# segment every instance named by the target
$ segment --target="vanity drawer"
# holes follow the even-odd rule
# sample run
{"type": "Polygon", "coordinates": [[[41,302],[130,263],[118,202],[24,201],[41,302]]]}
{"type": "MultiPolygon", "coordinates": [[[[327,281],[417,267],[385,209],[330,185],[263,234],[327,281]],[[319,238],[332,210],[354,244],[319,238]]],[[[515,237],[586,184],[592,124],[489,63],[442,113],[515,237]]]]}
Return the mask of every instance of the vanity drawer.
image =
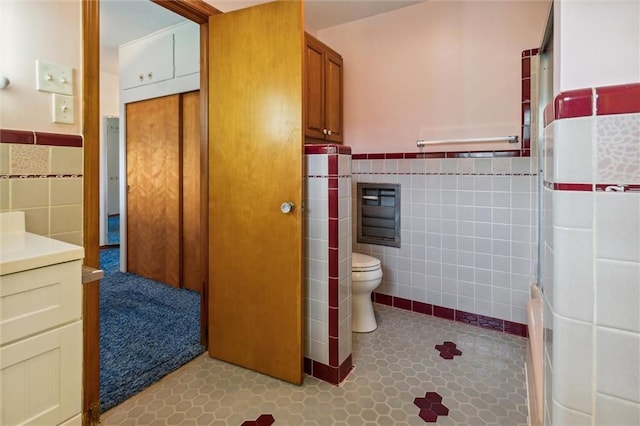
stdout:
{"type": "Polygon", "coordinates": [[[81,260],[77,260],[11,274],[0,276],[0,346],[17,340],[61,325],[82,318],[82,308],[81,260]]]}

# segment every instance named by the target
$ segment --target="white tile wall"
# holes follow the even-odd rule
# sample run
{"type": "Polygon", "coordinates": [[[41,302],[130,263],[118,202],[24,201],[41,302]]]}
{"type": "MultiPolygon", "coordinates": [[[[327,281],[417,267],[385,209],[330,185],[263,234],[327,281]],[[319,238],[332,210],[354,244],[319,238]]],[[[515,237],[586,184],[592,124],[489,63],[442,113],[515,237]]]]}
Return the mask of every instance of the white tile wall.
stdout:
{"type": "Polygon", "coordinates": [[[599,425],[636,425],[640,424],[640,405],[635,403],[606,395],[601,393],[596,394],[595,408],[596,414],[595,419],[595,423],[599,425]]]}
{"type": "Polygon", "coordinates": [[[555,254],[554,265],[554,276],[553,281],[559,284],[554,287],[553,295],[555,311],[560,315],[573,319],[592,322],[593,318],[594,294],[593,232],[589,230],[558,227],[554,227],[554,250],[555,254]]]}
{"type": "Polygon", "coordinates": [[[591,416],[568,408],[563,406],[554,400],[552,404],[552,413],[553,425],[561,425],[582,426],[586,426],[591,424],[591,416]]]}
{"type": "Polygon", "coordinates": [[[637,304],[640,299],[640,263],[599,259],[596,262],[596,294],[598,295],[596,315],[598,325],[634,332],[640,334],[640,311],[637,304]]]}
{"type": "Polygon", "coordinates": [[[640,216],[640,196],[633,194],[601,193],[596,195],[595,215],[597,258],[624,260],[634,262],[640,262],[640,228],[638,220],[640,216]]]}
{"type": "Polygon", "coordinates": [[[557,142],[554,146],[554,156],[553,181],[565,183],[592,183],[594,178],[593,157],[593,121],[591,117],[582,117],[568,120],[562,120],[555,129],[554,138],[557,142]],[[571,158],[571,162],[566,160],[571,158]]]}
{"type": "MultiPolygon", "coordinates": [[[[545,254],[542,267],[545,304],[545,343],[546,361],[545,376],[546,424],[636,425],[640,419],[640,193],[579,192],[545,189],[543,222],[545,254]]],[[[557,120],[545,129],[545,177],[552,183],[626,184],[640,185],[640,114],[626,115],[557,120]]]]}
{"type": "MultiPolygon", "coordinates": [[[[329,188],[329,155],[323,154],[305,155],[307,176],[305,180],[305,275],[305,357],[330,366],[329,325],[329,188]]],[[[351,314],[351,156],[340,154],[338,158],[338,278],[338,360],[341,365],[352,353],[351,314]]]]}
{"type": "MultiPolygon", "coordinates": [[[[328,216],[328,179],[316,177],[305,179],[305,281],[305,357],[329,365],[328,336],[328,216]]],[[[307,173],[311,176],[326,176],[327,155],[305,156],[307,163],[307,173]],[[322,160],[316,157],[324,157],[324,166],[322,160]],[[324,169],[325,175],[318,175],[324,169]]]]}
{"type": "MultiPolygon", "coordinates": [[[[530,158],[497,158],[485,159],[353,160],[353,189],[358,182],[401,183],[401,249],[357,243],[354,236],[354,250],[381,258],[383,269],[383,281],[377,292],[413,300],[526,324],[525,307],[529,284],[535,280],[537,264],[536,254],[537,234],[537,177],[532,175],[530,158]],[[510,173],[528,174],[518,177],[510,173]],[[403,175],[398,169],[410,171],[403,175]]],[[[357,235],[357,221],[354,216],[352,234],[357,235]]],[[[352,209],[356,212],[357,207],[353,199],[352,209]]]]}
{"type": "Polygon", "coordinates": [[[351,324],[352,316],[351,293],[351,259],[352,245],[351,224],[352,220],[351,187],[351,156],[340,154],[338,157],[338,205],[339,227],[338,231],[339,237],[339,260],[340,264],[339,273],[339,346],[338,352],[340,366],[352,353],[352,331],[351,324]]]}
{"type": "MultiPolygon", "coordinates": [[[[327,200],[328,184],[326,179],[316,178],[307,178],[305,192],[306,196],[305,205],[305,266],[306,282],[305,296],[306,300],[305,323],[305,356],[328,365],[328,292],[327,288],[328,276],[328,205],[327,200]]],[[[306,156],[307,174],[312,175],[326,175],[327,169],[326,155],[318,155],[316,156],[306,156]]]]}
{"type": "Polygon", "coordinates": [[[593,393],[591,375],[584,373],[592,370],[593,358],[592,348],[593,334],[593,327],[591,323],[571,320],[554,314],[553,320],[554,328],[553,363],[554,373],[552,378],[553,398],[563,406],[582,413],[591,414],[591,399],[593,393]]]}
{"type": "Polygon", "coordinates": [[[597,390],[602,393],[630,401],[640,403],[640,357],[640,334],[597,326],[596,337],[596,374],[597,390]]]}

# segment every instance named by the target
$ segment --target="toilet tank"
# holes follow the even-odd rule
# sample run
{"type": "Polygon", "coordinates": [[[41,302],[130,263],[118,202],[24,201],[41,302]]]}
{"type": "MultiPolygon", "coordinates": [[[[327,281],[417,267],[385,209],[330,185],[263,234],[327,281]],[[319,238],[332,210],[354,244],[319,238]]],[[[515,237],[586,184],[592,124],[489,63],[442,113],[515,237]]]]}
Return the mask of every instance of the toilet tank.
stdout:
{"type": "Polygon", "coordinates": [[[357,242],[395,247],[400,247],[400,184],[373,183],[357,183],[357,242]]]}

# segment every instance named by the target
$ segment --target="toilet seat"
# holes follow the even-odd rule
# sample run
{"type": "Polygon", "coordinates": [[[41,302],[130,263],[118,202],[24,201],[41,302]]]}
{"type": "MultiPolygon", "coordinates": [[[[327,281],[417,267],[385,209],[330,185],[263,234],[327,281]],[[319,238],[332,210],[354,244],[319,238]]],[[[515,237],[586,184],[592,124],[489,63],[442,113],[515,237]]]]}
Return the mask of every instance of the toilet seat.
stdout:
{"type": "Polygon", "coordinates": [[[352,252],[352,272],[363,272],[374,271],[380,268],[381,261],[378,259],[364,254],[352,252]]]}

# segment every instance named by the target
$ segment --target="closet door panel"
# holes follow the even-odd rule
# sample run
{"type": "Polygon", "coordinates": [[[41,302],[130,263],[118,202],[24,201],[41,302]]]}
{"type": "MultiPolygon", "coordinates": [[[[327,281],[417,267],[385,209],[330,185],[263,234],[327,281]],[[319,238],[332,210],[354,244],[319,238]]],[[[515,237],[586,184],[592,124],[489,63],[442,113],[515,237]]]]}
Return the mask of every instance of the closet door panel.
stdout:
{"type": "Polygon", "coordinates": [[[180,287],[181,267],[181,150],[180,144],[181,130],[180,111],[181,107],[180,94],[126,104],[126,129],[127,181],[127,271],[132,272],[176,287],[180,287]]]}
{"type": "Polygon", "coordinates": [[[200,217],[200,118],[199,91],[183,94],[182,106],[183,166],[183,251],[182,255],[183,267],[183,278],[182,283],[185,288],[199,292],[202,290],[201,269],[201,257],[200,244],[202,239],[200,217]]]}

